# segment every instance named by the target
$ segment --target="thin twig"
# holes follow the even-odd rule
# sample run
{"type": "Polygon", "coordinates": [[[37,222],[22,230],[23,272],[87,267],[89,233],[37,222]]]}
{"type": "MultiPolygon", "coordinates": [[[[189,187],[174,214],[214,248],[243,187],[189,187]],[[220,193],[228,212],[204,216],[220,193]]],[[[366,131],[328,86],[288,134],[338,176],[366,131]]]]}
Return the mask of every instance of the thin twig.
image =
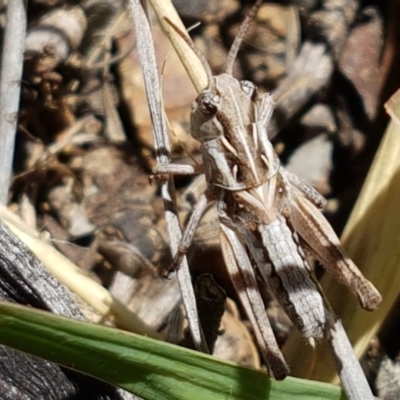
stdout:
{"type": "Polygon", "coordinates": [[[14,147],[17,123],[17,115],[19,107],[20,93],[20,85],[22,76],[23,62],[23,58],[27,19],[26,12],[27,0],[14,0],[7,3],[7,20],[5,31],[1,64],[0,87],[0,155],[0,204],[7,204],[14,151],[14,147]]]}
{"type": "MultiPolygon", "coordinates": [[[[152,120],[153,132],[156,149],[156,156],[158,164],[168,164],[170,160],[170,150],[165,121],[162,111],[161,93],[155,57],[154,46],[150,28],[148,21],[140,1],[138,0],[130,0],[133,13],[135,32],[138,45],[138,51],[143,73],[150,112],[152,120]]],[[[181,267],[177,273],[177,276],[194,344],[196,348],[207,353],[206,344],[202,335],[190,273],[186,258],[184,257],[181,267]]],[[[161,192],[164,202],[166,222],[169,235],[171,242],[171,249],[174,256],[177,252],[182,235],[176,208],[175,194],[175,190],[172,178],[169,178],[167,181],[161,184],[161,192]]]]}
{"type": "Polygon", "coordinates": [[[349,400],[366,400],[375,399],[363,371],[341,322],[338,318],[334,324],[333,328],[330,330],[331,336],[329,343],[343,387],[349,400]]]}

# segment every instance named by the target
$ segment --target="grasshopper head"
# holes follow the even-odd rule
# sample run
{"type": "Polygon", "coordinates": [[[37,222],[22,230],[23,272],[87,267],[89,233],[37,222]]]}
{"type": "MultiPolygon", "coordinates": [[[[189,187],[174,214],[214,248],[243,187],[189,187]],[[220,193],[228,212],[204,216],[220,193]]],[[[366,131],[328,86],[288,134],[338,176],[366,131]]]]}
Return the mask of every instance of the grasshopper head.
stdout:
{"type": "Polygon", "coordinates": [[[257,89],[255,85],[248,81],[239,81],[230,75],[225,73],[213,78],[213,83],[211,87],[204,89],[192,104],[191,115],[191,133],[193,137],[203,143],[223,136],[228,141],[235,147],[234,131],[241,130],[245,135],[254,121],[254,103],[257,98],[257,89]]]}

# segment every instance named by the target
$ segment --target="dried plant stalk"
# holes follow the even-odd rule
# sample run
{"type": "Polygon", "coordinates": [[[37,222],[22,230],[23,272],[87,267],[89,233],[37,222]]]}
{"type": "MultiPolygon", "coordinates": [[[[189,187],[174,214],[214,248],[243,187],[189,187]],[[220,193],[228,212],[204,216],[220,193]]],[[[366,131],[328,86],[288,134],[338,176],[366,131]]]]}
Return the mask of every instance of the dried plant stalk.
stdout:
{"type": "MultiPolygon", "coordinates": [[[[148,21],[142,6],[139,0],[130,0],[132,12],[140,62],[142,67],[148,104],[152,120],[154,141],[157,161],[159,163],[168,165],[170,160],[170,150],[168,137],[166,129],[166,123],[162,112],[161,103],[161,93],[155,56],[154,46],[150,28],[148,21]]],[[[191,278],[187,261],[185,256],[182,267],[178,272],[177,276],[188,321],[190,330],[195,348],[206,353],[208,352],[207,346],[202,331],[199,320],[193,288],[191,282],[191,278]]],[[[161,193],[164,203],[166,224],[171,243],[171,250],[174,255],[177,253],[180,240],[182,235],[176,205],[175,187],[172,178],[170,178],[161,184],[161,193]]]]}
{"type": "Polygon", "coordinates": [[[169,38],[175,50],[178,54],[191,80],[197,91],[200,93],[207,84],[207,75],[204,68],[197,55],[193,51],[167,21],[168,19],[182,31],[187,31],[183,24],[172,3],[171,0],[149,0],[158,18],[163,29],[169,38]]]}
{"type": "MultiPolygon", "coordinates": [[[[386,104],[386,108],[392,119],[388,127],[362,190],[342,236],[342,242],[349,255],[361,268],[364,275],[374,283],[383,296],[383,300],[378,310],[373,313],[367,313],[359,308],[355,299],[341,289],[330,275],[324,276],[321,283],[334,310],[341,318],[345,329],[352,343],[357,357],[361,357],[366,350],[371,339],[376,333],[399,295],[400,279],[398,272],[398,264],[397,251],[400,247],[400,215],[398,211],[398,204],[400,196],[400,90],[386,104]]],[[[327,363],[329,349],[325,346],[314,352],[304,348],[303,341],[300,335],[293,335],[285,345],[284,353],[294,375],[329,382],[338,382],[334,364],[327,363]],[[305,366],[306,360],[313,365],[311,375],[305,366]]]]}
{"type": "Polygon", "coordinates": [[[1,64],[0,89],[0,155],[0,204],[6,204],[7,203],[14,151],[14,146],[17,123],[17,116],[19,107],[20,85],[22,74],[26,26],[27,22],[26,14],[27,0],[14,0],[7,3],[7,20],[5,31],[1,64]]]}

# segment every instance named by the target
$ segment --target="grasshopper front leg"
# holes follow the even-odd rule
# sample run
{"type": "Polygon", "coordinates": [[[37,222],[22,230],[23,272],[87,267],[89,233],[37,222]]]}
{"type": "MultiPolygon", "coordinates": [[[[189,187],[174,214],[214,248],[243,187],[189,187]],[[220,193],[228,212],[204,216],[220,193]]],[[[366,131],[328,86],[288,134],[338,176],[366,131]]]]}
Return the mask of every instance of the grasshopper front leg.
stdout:
{"type": "Polygon", "coordinates": [[[192,175],[199,174],[204,172],[203,166],[196,166],[181,164],[173,164],[169,163],[167,164],[158,164],[154,167],[152,171],[154,176],[165,175],[192,175]]]}
{"type": "MultiPolygon", "coordinates": [[[[195,232],[206,209],[208,202],[206,195],[203,194],[195,207],[185,228],[176,253],[173,256],[173,261],[162,273],[163,277],[168,277],[179,268],[183,258],[187,253],[194,238],[195,232]]],[[[180,164],[169,164],[157,164],[153,169],[153,177],[160,179],[166,175],[191,175],[198,174],[203,172],[203,166],[195,166],[180,164]]]]}
{"type": "Polygon", "coordinates": [[[206,195],[203,194],[196,205],[193,211],[185,228],[180,242],[178,246],[178,250],[174,256],[172,264],[163,272],[163,276],[168,277],[170,274],[178,269],[181,263],[183,258],[187,253],[193,240],[196,230],[206,209],[208,205],[208,201],[206,195]]]}

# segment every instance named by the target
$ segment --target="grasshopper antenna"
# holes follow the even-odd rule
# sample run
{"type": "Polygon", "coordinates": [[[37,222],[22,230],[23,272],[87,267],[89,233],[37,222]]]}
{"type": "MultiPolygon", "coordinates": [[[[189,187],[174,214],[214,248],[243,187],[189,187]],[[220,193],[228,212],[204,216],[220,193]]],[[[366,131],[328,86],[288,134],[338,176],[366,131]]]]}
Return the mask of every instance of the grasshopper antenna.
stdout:
{"type": "Polygon", "coordinates": [[[226,66],[226,73],[232,76],[233,65],[236,58],[245,34],[252,21],[256,15],[259,8],[263,0],[257,0],[247,14],[231,47],[228,56],[226,66]]]}
{"type": "Polygon", "coordinates": [[[210,89],[213,85],[213,74],[210,67],[208,62],[202,52],[197,48],[189,37],[177,26],[168,18],[164,17],[165,20],[176,32],[186,43],[193,51],[197,56],[202,64],[205,70],[207,77],[207,88],[210,89]]]}

